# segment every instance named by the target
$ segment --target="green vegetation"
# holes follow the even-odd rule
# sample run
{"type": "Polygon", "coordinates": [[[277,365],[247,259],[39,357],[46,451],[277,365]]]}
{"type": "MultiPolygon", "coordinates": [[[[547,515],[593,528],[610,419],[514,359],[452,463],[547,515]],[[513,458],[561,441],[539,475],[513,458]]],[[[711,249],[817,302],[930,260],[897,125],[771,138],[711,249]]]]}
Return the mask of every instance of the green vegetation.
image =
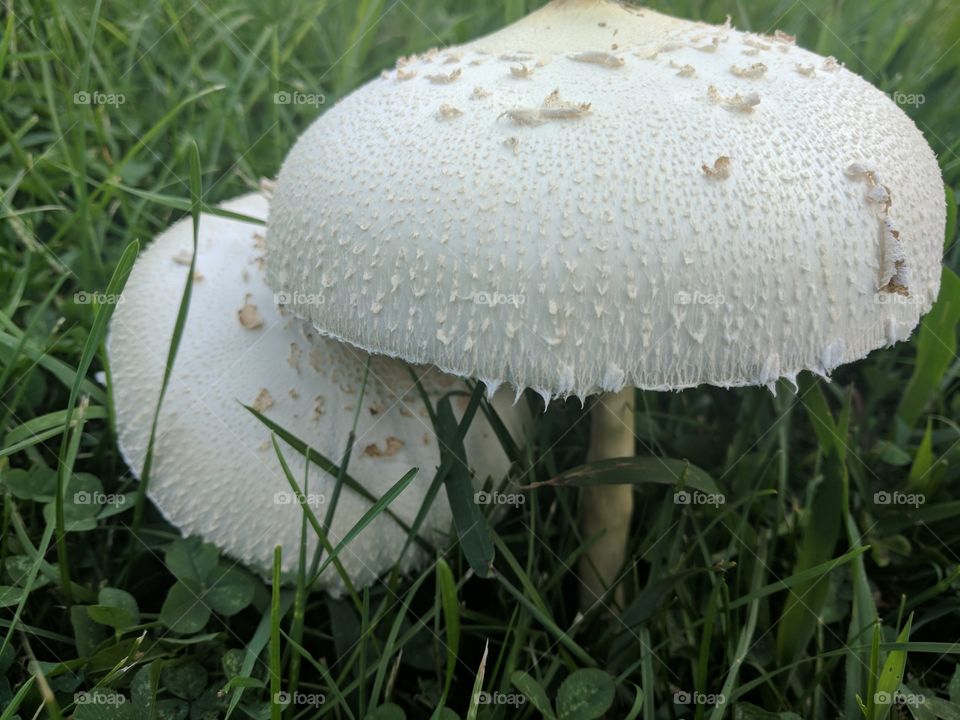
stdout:
{"type": "MultiPolygon", "coordinates": [[[[941,298],[912,340],[836,372],[831,382],[804,376],[798,392],[704,388],[672,394],[640,393],[636,423],[642,455],[661,456],[567,473],[583,464],[589,420],[576,402],[537,415],[532,442],[510,450],[520,485],[565,478],[527,491],[526,502],[450,549],[413,577],[393,577],[337,600],[296,587],[273,586],[194,539],[180,539],[148,503],[137,511],[138,485],[116,450],[110,389],[93,378],[104,366],[103,338],[112,305],[85,302],[90,293],[119,293],[138,248],[177,218],[252,188],[275,173],[287,149],[322,107],[274,103],[276,92],[321,94],[329,105],[407,53],[464,41],[518,18],[540,2],[444,0],[220,0],[57,0],[4,2],[0,53],[0,523],[0,718],[456,718],[822,718],[960,718],[960,404],[956,328],[960,312],[955,191],[960,185],[960,8],[953,0],[735,0],[662,0],[648,5],[672,13],[764,32],[782,27],[813,51],[834,56],[885,91],[898,94],[940,158],[950,210],[941,298]],[[635,483],[638,503],[623,614],[613,619],[602,606],[578,615],[576,561],[589,539],[578,536],[578,483],[614,480],[635,483]],[[725,503],[682,504],[673,495],[695,490],[725,503]],[[472,565],[494,556],[492,572],[473,572],[472,565]]],[[[437,427],[453,449],[462,447],[447,404],[439,403],[437,427]]],[[[462,486],[452,449],[443,466],[448,489],[462,486]]]]}

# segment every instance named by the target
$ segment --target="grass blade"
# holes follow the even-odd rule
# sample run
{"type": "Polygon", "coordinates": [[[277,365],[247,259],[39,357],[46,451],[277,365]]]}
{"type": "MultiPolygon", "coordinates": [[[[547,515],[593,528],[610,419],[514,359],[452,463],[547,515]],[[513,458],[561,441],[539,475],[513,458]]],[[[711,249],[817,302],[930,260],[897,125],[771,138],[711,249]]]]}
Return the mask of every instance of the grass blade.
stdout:
{"type": "Polygon", "coordinates": [[[377,516],[381,514],[392,501],[409,485],[419,472],[419,468],[412,468],[389,489],[357,522],[346,534],[324,561],[316,574],[311,580],[311,585],[339,555],[340,551],[367,527],[377,516]]]}
{"type": "MultiPolygon", "coordinates": [[[[870,720],[885,720],[889,715],[892,708],[896,701],[894,696],[898,693],[903,680],[907,657],[907,650],[894,650],[889,653],[885,662],[876,686],[877,694],[874,705],[874,714],[870,720]]],[[[909,639],[913,618],[911,614],[897,638],[898,643],[906,643],[909,639]]]]}
{"type": "MultiPolygon", "coordinates": [[[[79,427],[71,432],[73,416],[84,381],[95,356],[101,346],[111,317],[116,307],[115,302],[97,306],[95,318],[85,343],[70,392],[64,423],[64,428],[58,460],[57,489],[55,504],[57,534],[56,545],[62,587],[68,606],[73,604],[66,540],[64,512],[64,496],[68,479],[72,472],[72,463],[69,459],[70,455],[71,437],[76,436],[79,442],[79,427]]],[[[135,239],[125,249],[118,262],[105,293],[109,297],[120,297],[139,251],[139,244],[135,239]]]]}
{"type": "Polygon", "coordinates": [[[477,673],[470,698],[466,720],[477,720],[479,705],[480,693],[482,689],[489,649],[489,640],[487,640],[477,673]]]}
{"type": "Polygon", "coordinates": [[[445,396],[437,405],[437,435],[441,450],[441,467],[448,467],[444,482],[454,521],[463,552],[471,568],[482,578],[488,577],[495,557],[495,551],[490,528],[484,515],[475,501],[471,475],[460,430],[471,422],[482,397],[482,387],[478,385],[473,394],[459,427],[455,418],[449,396],[445,396]]]}
{"type": "Polygon", "coordinates": [[[446,561],[441,557],[437,559],[436,568],[437,587],[440,595],[443,612],[444,626],[446,630],[446,666],[442,698],[440,704],[445,704],[453,680],[453,676],[458,656],[460,636],[460,616],[456,585],[452,571],[446,561]]]}
{"type": "Polygon", "coordinates": [[[917,342],[917,353],[914,371],[904,391],[896,412],[897,417],[906,427],[911,428],[915,425],[926,405],[936,392],[941,379],[954,359],[957,344],[956,327],[960,319],[960,278],[948,267],[942,269],[940,294],[932,309],[922,320],[917,342]]]}
{"type": "MultiPolygon", "coordinates": [[[[158,399],[153,414],[148,444],[136,497],[131,529],[134,536],[138,535],[143,516],[150,479],[159,415],[168,386],[189,312],[195,276],[199,234],[200,206],[202,194],[199,151],[195,143],[192,143],[190,153],[190,178],[192,233],[192,251],[183,293],[180,302],[168,351],[158,399]]],[[[130,550],[128,562],[132,562],[135,545],[130,550]]]]}
{"type": "Polygon", "coordinates": [[[667,458],[651,457],[630,457],[603,460],[579,466],[563,473],[549,480],[530,484],[522,489],[530,489],[542,487],[587,487],[610,484],[624,484],[643,485],[648,483],[688,487],[710,494],[720,493],[718,486],[709,474],[686,461],[667,458]]]}
{"type": "MultiPolygon", "coordinates": [[[[244,407],[282,440],[307,459],[335,478],[342,478],[343,484],[352,490],[371,502],[375,502],[379,499],[345,471],[341,473],[340,467],[286,429],[274,422],[252,407],[244,404],[244,407]]],[[[408,535],[413,531],[406,523],[388,508],[383,511],[396,522],[408,535]]],[[[432,551],[432,546],[422,537],[415,535],[414,539],[425,550],[432,551]]]]}
{"type": "Polygon", "coordinates": [[[271,596],[269,662],[270,668],[270,697],[271,720],[281,720],[283,706],[280,701],[282,689],[281,662],[280,627],[283,614],[281,608],[281,584],[282,550],[281,546],[275,546],[274,551],[271,596]]]}
{"type": "MultiPolygon", "coordinates": [[[[305,493],[297,484],[282,452],[274,434],[271,439],[276,455],[281,465],[282,470],[297,499],[306,520],[310,524],[317,536],[320,546],[324,548],[330,556],[334,557],[334,549],[329,543],[326,530],[321,525],[307,500],[305,493]]],[[[343,581],[348,592],[359,609],[361,605],[357,592],[348,574],[337,557],[333,562],[338,573],[343,581]]],[[[306,587],[311,587],[319,575],[319,571],[311,573],[311,580],[306,583],[306,587]]]]}

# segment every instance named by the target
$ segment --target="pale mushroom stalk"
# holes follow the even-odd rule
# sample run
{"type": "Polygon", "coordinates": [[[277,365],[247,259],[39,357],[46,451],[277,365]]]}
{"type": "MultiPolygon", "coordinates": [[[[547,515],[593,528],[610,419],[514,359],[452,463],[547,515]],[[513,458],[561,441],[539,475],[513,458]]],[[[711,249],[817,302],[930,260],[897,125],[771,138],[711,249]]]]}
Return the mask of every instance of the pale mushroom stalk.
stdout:
{"type": "MultiPolygon", "coordinates": [[[[579,573],[585,589],[580,594],[581,609],[587,611],[601,601],[608,589],[617,582],[625,560],[633,507],[633,485],[590,485],[583,489],[581,497],[581,530],[585,540],[600,536],[586,551],[579,562],[579,573]]],[[[598,396],[591,410],[591,429],[587,463],[613,458],[633,456],[635,449],[634,420],[635,388],[627,387],[618,392],[598,396]]],[[[611,599],[617,610],[624,607],[624,593],[622,585],[618,585],[611,599]]]]}

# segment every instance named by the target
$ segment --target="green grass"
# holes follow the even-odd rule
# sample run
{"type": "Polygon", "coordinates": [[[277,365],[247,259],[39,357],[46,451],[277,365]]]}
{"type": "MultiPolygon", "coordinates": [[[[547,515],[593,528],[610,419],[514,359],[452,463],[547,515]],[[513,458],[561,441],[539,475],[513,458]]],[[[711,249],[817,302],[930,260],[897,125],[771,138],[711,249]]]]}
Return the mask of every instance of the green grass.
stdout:
{"type": "MultiPolygon", "coordinates": [[[[274,176],[288,147],[320,110],[272,102],[279,90],[324,94],[329,105],[404,54],[475,37],[523,15],[538,2],[442,0],[106,1],[28,0],[4,3],[0,62],[0,480],[3,498],[0,592],[0,717],[189,718],[428,717],[505,717],[714,718],[960,718],[960,405],[956,329],[960,307],[960,281],[946,269],[941,300],[912,341],[835,372],[832,384],[806,376],[798,393],[704,388],[675,394],[641,393],[636,422],[642,454],[674,459],[691,488],[725,493],[720,507],[677,505],[673,477],[647,461],[568,473],[583,463],[589,424],[576,402],[537,415],[532,441],[510,451],[523,484],[565,478],[528,491],[525,503],[410,577],[392,576],[338,600],[304,590],[311,572],[336,560],[301,557],[298,586],[276,588],[196,542],[181,540],[148,503],[139,519],[129,502],[85,510],[66,501],[82,489],[135,498],[139,488],[117,453],[110,391],[92,380],[103,364],[102,332],[110,309],[76,302],[75,292],[111,291],[123,280],[134,250],[179,217],[257,186],[259,178],[274,176]],[[614,621],[600,608],[578,615],[576,561],[589,539],[578,535],[578,482],[635,481],[638,504],[623,614],[614,621]],[[891,509],[874,501],[875,492],[923,494],[920,508],[891,509]],[[925,697],[924,705],[891,710],[876,698],[899,692],[925,697]],[[675,705],[676,692],[726,697],[723,706],[675,705]],[[113,94],[123,104],[87,105],[73,100],[79,92],[113,94]],[[271,701],[280,691],[304,701],[284,708],[271,701]]],[[[960,186],[960,9],[951,0],[735,0],[662,0],[649,5],[668,12],[759,31],[782,28],[819,53],[835,56],[887,92],[923,96],[923,104],[905,106],[938,155],[948,189],[960,186]]],[[[434,419],[449,448],[437,478],[453,496],[463,490],[456,454],[462,432],[439,404],[434,419]]],[[[952,197],[945,265],[957,269],[956,210],[952,197]]],[[[323,533],[330,519],[310,516],[302,531],[323,533]]],[[[349,470],[327,465],[346,482],[349,470]]]]}

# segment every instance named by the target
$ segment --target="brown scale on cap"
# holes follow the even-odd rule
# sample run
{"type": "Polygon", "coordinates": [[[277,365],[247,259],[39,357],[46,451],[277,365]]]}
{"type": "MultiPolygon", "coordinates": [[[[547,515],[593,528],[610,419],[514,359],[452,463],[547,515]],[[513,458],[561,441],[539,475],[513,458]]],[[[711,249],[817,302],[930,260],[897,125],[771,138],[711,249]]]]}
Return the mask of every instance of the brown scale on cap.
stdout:
{"type": "Polygon", "coordinates": [[[386,437],[385,447],[381,450],[376,443],[367,445],[364,449],[364,455],[373,458],[388,458],[394,456],[404,448],[405,444],[401,439],[393,436],[386,437]]]}
{"type": "Polygon", "coordinates": [[[449,104],[444,103],[440,107],[437,113],[437,118],[440,120],[449,120],[457,118],[463,115],[463,111],[449,104]]]}
{"type": "Polygon", "coordinates": [[[259,329],[263,324],[263,320],[261,315],[257,306],[249,302],[251,295],[247,294],[245,300],[244,305],[237,312],[238,319],[243,327],[249,330],[259,329]]]}
{"type": "Polygon", "coordinates": [[[296,343],[290,343],[289,348],[289,353],[287,357],[287,361],[288,365],[299,373],[300,371],[300,359],[301,351],[300,346],[296,343]]]}
{"type": "Polygon", "coordinates": [[[747,113],[753,112],[754,108],[760,104],[761,100],[759,94],[754,92],[742,96],[738,93],[731,96],[722,96],[715,86],[709,85],[707,92],[708,99],[712,104],[717,104],[729,110],[747,113]]]}
{"type": "Polygon", "coordinates": [[[765,64],[757,62],[748,67],[732,66],[730,70],[734,76],[750,79],[757,79],[761,77],[767,72],[768,68],[765,64]]]}
{"type": "Polygon", "coordinates": [[[262,388],[252,403],[252,407],[259,412],[264,412],[274,406],[274,400],[270,393],[266,388],[262,388]]]}
{"type": "Polygon", "coordinates": [[[554,120],[569,120],[579,118],[588,114],[591,109],[591,103],[574,103],[562,100],[557,88],[547,96],[540,108],[516,108],[504,112],[499,117],[507,117],[519,125],[535,126],[554,120]]]}
{"type": "Polygon", "coordinates": [[[719,156],[714,162],[712,167],[705,164],[702,165],[703,172],[707,177],[715,179],[725,179],[729,177],[730,173],[731,159],[727,156],[719,156]]]}
{"type": "Polygon", "coordinates": [[[443,73],[426,75],[425,78],[432,83],[442,85],[454,83],[456,81],[462,76],[462,68],[457,68],[449,73],[443,73]]]}
{"type": "MultiPolygon", "coordinates": [[[[625,66],[625,59],[621,56],[606,52],[600,51],[589,51],[579,53],[569,56],[572,61],[598,65],[610,68],[620,68],[625,66]]],[[[613,49],[616,49],[616,44],[613,49]]]]}

